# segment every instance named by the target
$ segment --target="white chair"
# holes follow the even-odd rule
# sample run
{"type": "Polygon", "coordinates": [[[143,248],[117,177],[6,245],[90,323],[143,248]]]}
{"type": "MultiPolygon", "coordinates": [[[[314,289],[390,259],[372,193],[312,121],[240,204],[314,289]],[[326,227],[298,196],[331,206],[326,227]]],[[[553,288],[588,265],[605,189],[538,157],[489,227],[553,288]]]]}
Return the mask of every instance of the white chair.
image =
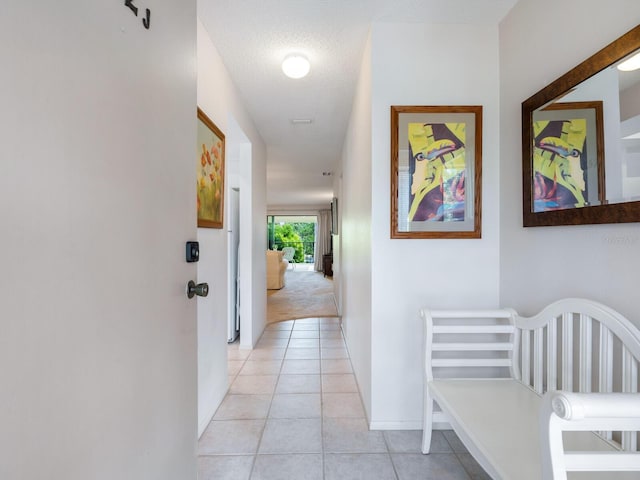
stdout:
{"type": "Polygon", "coordinates": [[[291,264],[293,269],[295,268],[295,263],[294,258],[295,252],[295,248],[291,247],[283,247],[281,252],[284,252],[284,259],[285,259],[291,264]]]}

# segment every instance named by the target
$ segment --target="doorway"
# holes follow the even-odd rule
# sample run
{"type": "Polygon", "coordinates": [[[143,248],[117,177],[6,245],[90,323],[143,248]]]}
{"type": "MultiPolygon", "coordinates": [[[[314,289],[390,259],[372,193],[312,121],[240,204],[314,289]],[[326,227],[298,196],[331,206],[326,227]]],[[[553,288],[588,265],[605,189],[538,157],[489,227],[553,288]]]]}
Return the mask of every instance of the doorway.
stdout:
{"type": "Polygon", "coordinates": [[[267,238],[268,248],[272,250],[281,250],[286,247],[293,248],[294,250],[291,264],[291,268],[310,271],[314,270],[315,255],[315,248],[317,232],[317,215],[267,215],[267,238]]]}
{"type": "Polygon", "coordinates": [[[240,302],[239,261],[240,229],[240,192],[239,188],[231,188],[229,191],[229,212],[228,235],[228,320],[228,334],[227,339],[228,343],[234,342],[238,337],[240,330],[240,302]]]}

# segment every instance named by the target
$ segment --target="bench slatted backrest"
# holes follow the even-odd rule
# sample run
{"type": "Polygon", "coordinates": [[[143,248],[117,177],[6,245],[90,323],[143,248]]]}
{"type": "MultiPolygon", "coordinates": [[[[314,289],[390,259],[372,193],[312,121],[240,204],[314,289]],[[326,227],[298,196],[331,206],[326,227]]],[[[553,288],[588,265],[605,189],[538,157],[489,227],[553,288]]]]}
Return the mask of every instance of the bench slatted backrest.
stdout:
{"type": "Polygon", "coordinates": [[[438,371],[449,368],[462,372],[462,376],[476,376],[468,374],[469,370],[508,368],[511,376],[520,377],[512,359],[517,357],[514,347],[519,344],[513,340],[518,333],[514,325],[515,311],[506,309],[488,310],[434,310],[422,309],[421,314],[425,322],[425,336],[426,340],[425,351],[425,369],[427,381],[434,379],[434,368],[438,371]]]}
{"type": "MultiPolygon", "coordinates": [[[[638,392],[638,360],[640,356],[640,336],[637,329],[625,318],[610,308],[595,302],[582,299],[564,299],[550,305],[533,317],[515,317],[515,325],[521,332],[520,360],[522,372],[521,381],[540,394],[558,389],[583,393],[638,392]]],[[[637,435],[632,432],[623,432],[616,439],[625,451],[637,451],[637,435]]],[[[612,440],[615,435],[611,432],[599,432],[603,437],[612,440]]]]}
{"type": "MultiPolygon", "coordinates": [[[[574,392],[638,392],[638,360],[640,356],[640,333],[626,318],[608,307],[593,301],[569,298],[552,303],[535,316],[523,318],[510,309],[482,310],[420,310],[425,322],[425,369],[427,381],[444,377],[500,376],[506,366],[511,377],[517,379],[541,395],[548,391],[563,390],[574,392]],[[487,375],[487,368],[494,368],[492,375],[487,375]],[[473,371],[482,371],[482,375],[474,375],[473,371]]],[[[624,450],[637,451],[637,434],[630,432],[615,435],[611,432],[599,432],[603,437],[621,444],[624,450]]]]}

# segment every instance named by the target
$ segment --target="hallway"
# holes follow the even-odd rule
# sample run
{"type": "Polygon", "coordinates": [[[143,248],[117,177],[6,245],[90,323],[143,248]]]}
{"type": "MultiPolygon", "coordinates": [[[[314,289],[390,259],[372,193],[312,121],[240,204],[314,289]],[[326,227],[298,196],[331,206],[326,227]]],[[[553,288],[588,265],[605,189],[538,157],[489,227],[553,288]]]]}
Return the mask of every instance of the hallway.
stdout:
{"type": "Polygon", "coordinates": [[[256,348],[251,351],[238,349],[237,343],[228,346],[230,389],[199,442],[198,480],[350,480],[413,480],[418,479],[463,480],[488,478],[451,431],[435,432],[430,456],[420,454],[421,431],[369,431],[338,318],[311,318],[268,325],[256,348]]]}

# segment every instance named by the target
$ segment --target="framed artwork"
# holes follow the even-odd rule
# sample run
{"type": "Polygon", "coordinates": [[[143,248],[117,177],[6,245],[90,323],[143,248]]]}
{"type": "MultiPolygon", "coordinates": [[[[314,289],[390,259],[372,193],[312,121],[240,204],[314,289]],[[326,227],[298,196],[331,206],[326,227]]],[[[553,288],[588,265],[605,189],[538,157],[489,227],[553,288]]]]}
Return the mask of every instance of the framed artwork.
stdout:
{"type": "Polygon", "coordinates": [[[481,238],[482,116],[482,106],[391,106],[391,238],[481,238]]]}
{"type": "Polygon", "coordinates": [[[225,136],[199,107],[197,113],[198,122],[197,129],[197,226],[207,228],[223,228],[224,207],[225,155],[225,136]]]}
{"type": "Polygon", "coordinates": [[[531,183],[532,211],[535,213],[577,208],[604,204],[605,194],[603,113],[603,101],[553,103],[533,112],[532,119],[532,146],[531,183]]]}
{"type": "Polygon", "coordinates": [[[332,200],[331,205],[331,216],[332,222],[331,233],[335,235],[339,235],[338,226],[338,200],[335,196],[332,200]]]}

